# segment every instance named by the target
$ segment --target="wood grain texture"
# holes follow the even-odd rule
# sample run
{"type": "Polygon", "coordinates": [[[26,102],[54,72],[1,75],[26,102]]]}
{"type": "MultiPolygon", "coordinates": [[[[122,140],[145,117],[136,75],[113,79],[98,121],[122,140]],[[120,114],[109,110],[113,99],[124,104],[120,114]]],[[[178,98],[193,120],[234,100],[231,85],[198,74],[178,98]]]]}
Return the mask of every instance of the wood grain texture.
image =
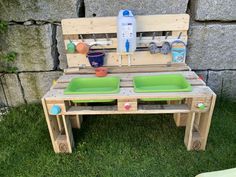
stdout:
{"type": "MultiPolygon", "coordinates": [[[[117,22],[116,23],[117,17],[96,17],[94,18],[85,18],[63,19],[62,22],[62,27],[63,35],[80,34],[97,34],[106,32],[107,33],[116,33],[117,31],[117,26],[116,28],[117,22]]],[[[154,31],[175,31],[188,30],[189,28],[189,15],[187,14],[171,14],[167,15],[156,15],[140,16],[136,16],[137,30],[137,32],[154,31]]]]}

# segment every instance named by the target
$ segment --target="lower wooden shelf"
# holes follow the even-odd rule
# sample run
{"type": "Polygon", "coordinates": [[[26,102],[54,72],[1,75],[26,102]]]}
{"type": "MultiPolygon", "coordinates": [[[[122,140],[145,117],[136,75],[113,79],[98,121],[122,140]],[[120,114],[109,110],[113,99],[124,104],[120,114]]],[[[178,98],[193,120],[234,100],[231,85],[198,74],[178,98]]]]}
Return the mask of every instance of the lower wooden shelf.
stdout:
{"type": "Polygon", "coordinates": [[[88,115],[107,114],[150,114],[155,113],[155,114],[174,113],[186,113],[190,112],[189,106],[185,104],[182,104],[178,105],[140,105],[138,106],[138,110],[134,111],[118,111],[116,105],[112,106],[73,106],[67,110],[64,114],[67,115],[88,115]]]}

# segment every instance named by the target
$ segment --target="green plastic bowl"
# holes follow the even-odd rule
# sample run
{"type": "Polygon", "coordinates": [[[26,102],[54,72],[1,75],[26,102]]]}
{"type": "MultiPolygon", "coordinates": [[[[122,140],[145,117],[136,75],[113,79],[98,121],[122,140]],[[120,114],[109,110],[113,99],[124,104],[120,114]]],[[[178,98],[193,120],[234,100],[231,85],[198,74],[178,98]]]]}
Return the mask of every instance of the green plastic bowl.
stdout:
{"type": "MultiPolygon", "coordinates": [[[[144,76],[138,76],[134,77],[133,82],[134,87],[134,91],[139,93],[164,92],[188,92],[192,91],[192,87],[191,86],[188,82],[183,75],[179,74],[162,74],[164,75],[144,76]]],[[[181,98],[145,98],[139,100],[146,101],[154,101],[173,100],[181,100],[181,98]]]]}

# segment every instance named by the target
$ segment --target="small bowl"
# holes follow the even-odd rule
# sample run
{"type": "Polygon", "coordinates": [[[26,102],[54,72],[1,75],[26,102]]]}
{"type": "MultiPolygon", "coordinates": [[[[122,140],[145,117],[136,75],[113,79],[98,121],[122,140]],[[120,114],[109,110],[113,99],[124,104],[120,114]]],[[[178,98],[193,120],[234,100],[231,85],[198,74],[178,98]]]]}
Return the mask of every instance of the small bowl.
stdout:
{"type": "Polygon", "coordinates": [[[95,72],[97,77],[105,77],[107,75],[108,69],[104,67],[99,67],[95,69],[95,72]]]}

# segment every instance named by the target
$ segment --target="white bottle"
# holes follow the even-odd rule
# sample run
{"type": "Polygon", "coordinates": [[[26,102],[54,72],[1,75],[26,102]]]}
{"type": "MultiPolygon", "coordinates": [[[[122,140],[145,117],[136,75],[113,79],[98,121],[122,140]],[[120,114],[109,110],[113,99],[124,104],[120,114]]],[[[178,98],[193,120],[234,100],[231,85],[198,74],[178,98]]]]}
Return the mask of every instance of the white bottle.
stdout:
{"type": "Polygon", "coordinates": [[[135,18],[133,14],[130,10],[120,10],[119,13],[117,20],[117,37],[118,43],[117,52],[121,54],[130,53],[134,52],[136,49],[136,22],[135,18]]]}

